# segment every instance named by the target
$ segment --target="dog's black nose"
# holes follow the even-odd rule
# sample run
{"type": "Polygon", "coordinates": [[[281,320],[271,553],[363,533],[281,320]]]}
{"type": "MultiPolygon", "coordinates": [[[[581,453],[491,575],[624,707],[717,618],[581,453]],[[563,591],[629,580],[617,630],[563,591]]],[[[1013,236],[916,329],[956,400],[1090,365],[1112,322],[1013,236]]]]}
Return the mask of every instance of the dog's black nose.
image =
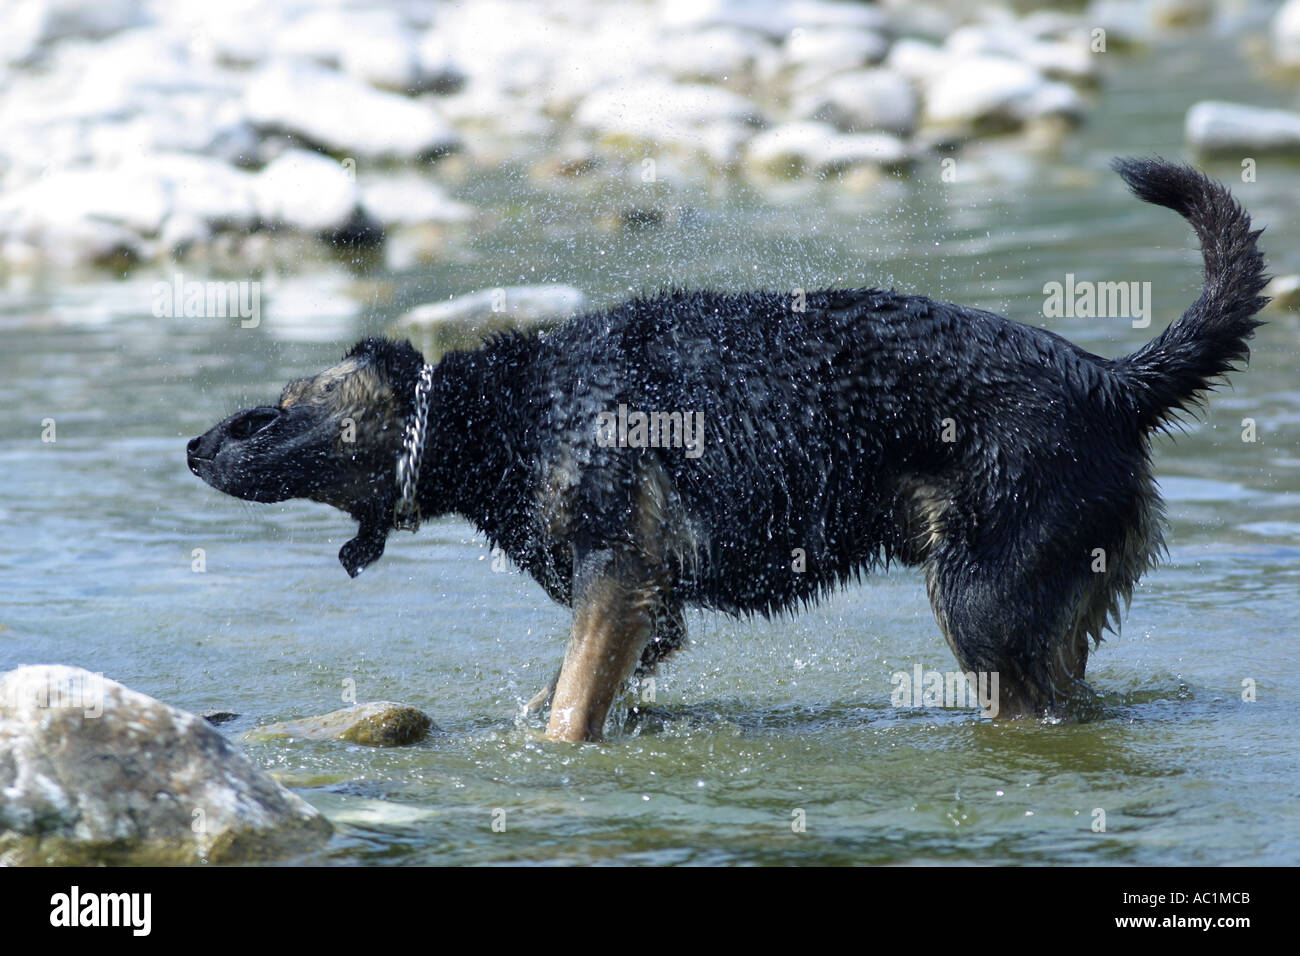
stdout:
{"type": "Polygon", "coordinates": [[[199,475],[198,463],[199,461],[198,452],[202,438],[202,436],[191,439],[186,445],[187,457],[187,464],[192,473],[199,475]]]}

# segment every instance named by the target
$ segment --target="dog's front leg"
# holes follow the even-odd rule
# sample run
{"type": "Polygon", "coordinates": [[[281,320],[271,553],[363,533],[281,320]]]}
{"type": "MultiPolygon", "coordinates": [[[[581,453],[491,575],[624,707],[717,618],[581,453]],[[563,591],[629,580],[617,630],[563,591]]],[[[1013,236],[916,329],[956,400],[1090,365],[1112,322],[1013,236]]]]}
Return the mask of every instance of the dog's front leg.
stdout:
{"type": "Polygon", "coordinates": [[[572,742],[600,740],[609,709],[636,665],[652,633],[653,610],[662,603],[662,584],[642,556],[628,552],[601,551],[590,554],[580,561],[575,577],[573,626],[555,691],[547,731],[547,739],[572,742]]]}

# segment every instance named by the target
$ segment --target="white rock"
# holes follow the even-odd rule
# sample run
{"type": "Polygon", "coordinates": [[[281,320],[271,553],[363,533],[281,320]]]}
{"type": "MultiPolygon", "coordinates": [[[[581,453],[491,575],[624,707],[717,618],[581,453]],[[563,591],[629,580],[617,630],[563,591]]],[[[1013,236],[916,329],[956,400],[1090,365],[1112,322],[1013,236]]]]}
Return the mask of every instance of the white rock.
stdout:
{"type": "Polygon", "coordinates": [[[146,3],[140,0],[24,0],[13,0],[4,4],[0,14],[3,30],[0,34],[0,55],[8,62],[30,61],[44,46],[69,38],[101,38],[144,23],[149,19],[146,3]]]}
{"type": "Polygon", "coordinates": [[[142,237],[158,235],[165,220],[177,215],[189,216],[214,228],[248,229],[258,216],[253,194],[254,176],[213,159],[185,154],[159,154],[104,169],[80,169],[54,172],[0,198],[0,231],[34,236],[46,231],[54,235],[78,220],[112,224],[142,237]]]}
{"type": "Polygon", "coordinates": [[[247,66],[258,64],[273,57],[276,43],[292,30],[293,21],[308,10],[307,5],[296,0],[285,0],[279,3],[267,3],[262,0],[226,0],[220,4],[180,3],[158,3],[156,9],[173,32],[188,38],[190,47],[196,58],[207,63],[219,62],[247,66]]]}
{"type": "MultiPolygon", "coordinates": [[[[438,101],[440,112],[459,129],[488,132],[511,141],[530,136],[544,136],[554,132],[554,123],[541,113],[541,105],[485,83],[468,83],[462,91],[440,97],[438,101]]],[[[468,141],[472,156],[484,146],[482,137],[473,136],[468,141]]]]}
{"type": "Polygon", "coordinates": [[[1032,66],[1046,76],[1085,82],[1094,81],[1099,71],[1097,56],[1091,52],[1089,34],[1077,30],[1065,39],[1058,40],[1037,38],[1021,21],[990,24],[967,25],[954,30],[945,41],[945,48],[952,57],[959,58],[987,55],[1022,61],[1032,66]]]}
{"type": "Polygon", "coordinates": [[[724,121],[753,125],[762,121],[757,107],[747,99],[724,89],[696,84],[677,84],[658,78],[650,78],[595,91],[583,101],[575,117],[576,124],[604,134],[620,135],[651,141],[682,138],[708,125],[724,121]]]}
{"type": "Polygon", "coordinates": [[[886,67],[918,83],[927,82],[940,74],[948,67],[949,57],[940,46],[923,41],[910,38],[901,38],[892,45],[885,61],[886,67]]]}
{"type": "Polygon", "coordinates": [[[1205,152],[1227,152],[1247,150],[1266,152],[1279,151],[1293,151],[1300,147],[1300,113],[1217,101],[1202,101],[1192,106],[1185,116],[1185,137],[1191,145],[1205,152]]]}
{"type": "Polygon", "coordinates": [[[1004,20],[994,23],[970,23],[957,27],[945,38],[944,47],[950,57],[964,58],[982,54],[1000,55],[1012,59],[1018,58],[1015,52],[1031,38],[1013,21],[1004,20]]]}
{"type": "Polygon", "coordinates": [[[427,223],[456,223],[469,221],[475,214],[474,207],[453,200],[437,185],[416,174],[361,180],[361,202],[363,210],[374,220],[385,225],[417,225],[427,223]]]}
{"type": "MultiPolygon", "coordinates": [[[[786,12],[795,27],[830,27],[834,28],[879,31],[888,30],[891,25],[891,16],[878,5],[832,0],[789,0],[778,5],[786,12]]],[[[738,6],[745,6],[744,0],[734,0],[738,6]]]]}
{"type": "Polygon", "coordinates": [[[783,47],[784,57],[787,63],[799,66],[814,65],[830,73],[858,68],[881,61],[890,47],[888,42],[879,34],[863,30],[797,27],[790,32],[783,47]]]}
{"type": "Polygon", "coordinates": [[[0,229],[10,234],[34,235],[49,227],[57,228],[80,221],[91,221],[115,225],[138,235],[156,235],[170,209],[167,189],[161,181],[136,169],[83,169],[56,172],[0,197],[0,229]]]}
{"type": "Polygon", "coordinates": [[[209,242],[213,236],[213,230],[203,219],[193,213],[183,212],[172,212],[162,227],[159,239],[162,249],[172,256],[182,254],[191,247],[209,242]]]}
{"type": "Polygon", "coordinates": [[[1150,0],[1150,17],[1158,27],[1183,27],[1198,26],[1209,21],[1214,15],[1214,0],[1150,0]]]}
{"type": "Polygon", "coordinates": [[[855,133],[836,135],[826,140],[812,157],[815,169],[820,173],[837,172],[861,166],[876,166],[886,168],[893,168],[909,163],[911,158],[907,145],[899,138],[887,133],[855,133]]]}
{"type": "Polygon", "coordinates": [[[570,54],[575,31],[572,23],[556,23],[542,4],[531,5],[488,0],[473,3],[439,6],[435,26],[420,39],[421,60],[426,66],[453,57],[466,73],[470,86],[483,85],[518,94],[546,83],[552,78],[557,53],[570,54]]]}
{"type": "Polygon", "coordinates": [[[924,113],[927,121],[940,125],[960,125],[992,120],[1015,126],[1027,120],[1054,114],[1073,116],[1082,115],[1083,102],[1074,90],[1065,84],[1047,82],[1033,66],[1001,57],[977,55],[958,59],[931,81],[925,93],[924,113]]]}
{"type": "Polygon", "coordinates": [[[223,71],[190,62],[174,38],[155,28],[132,30],[93,44],[72,40],[49,53],[40,71],[16,73],[0,90],[0,159],[15,177],[9,183],[24,181],[32,167],[112,166],[160,151],[194,151],[229,160],[253,155],[258,140],[243,115],[237,81],[223,71]]]}
{"type": "Polygon", "coordinates": [[[493,322],[499,320],[521,323],[565,320],[587,308],[587,297],[576,287],[559,284],[544,285],[516,286],[484,290],[442,302],[425,304],[408,311],[397,322],[398,328],[415,329],[451,324],[493,322]]]}
{"type": "Polygon", "coordinates": [[[181,153],[162,153],[140,161],[140,170],[156,178],[167,187],[171,215],[191,216],[211,227],[243,230],[249,228],[259,215],[255,190],[257,179],[255,175],[208,157],[181,153]]]}
{"type": "Polygon", "coordinates": [[[454,92],[462,87],[466,80],[466,74],[461,65],[461,57],[455,43],[441,30],[433,29],[421,35],[417,41],[417,52],[422,88],[429,89],[442,93],[454,92]]]}
{"type": "Polygon", "coordinates": [[[298,17],[276,38],[275,47],[279,54],[310,59],[320,64],[336,67],[368,84],[404,92],[422,89],[424,72],[420,54],[420,34],[407,25],[405,18],[395,9],[355,9],[343,7],[310,10],[298,17]]]}
{"type": "Polygon", "coordinates": [[[278,157],[255,178],[254,190],[258,212],[263,219],[273,224],[312,233],[327,233],[341,228],[351,220],[358,207],[360,192],[354,179],[342,165],[320,154],[303,150],[290,150],[278,157]]]}
{"type": "MultiPolygon", "coordinates": [[[[1086,27],[1081,30],[1080,19],[1072,13],[1047,9],[1031,11],[1017,23],[1019,28],[1034,39],[1049,39],[1066,40],[1080,33],[1087,35],[1089,31],[1086,27]]],[[[1086,25],[1090,22],[1085,15],[1082,22],[1086,25]]]]}
{"type": "Polygon", "coordinates": [[[749,143],[745,155],[746,164],[754,171],[767,176],[796,176],[810,172],[834,172],[861,165],[894,166],[907,161],[909,154],[904,143],[896,137],[883,133],[841,134],[826,122],[790,122],[757,134],[749,143]]]}
{"type": "Polygon", "coordinates": [[[1027,122],[1033,120],[1051,117],[1063,119],[1073,122],[1081,121],[1086,112],[1085,104],[1081,96],[1070,84],[1054,81],[1045,83],[1026,101],[1015,108],[1012,113],[1020,120],[1027,122]]]}
{"type": "Polygon", "coordinates": [[[1280,64],[1289,67],[1300,67],[1300,0],[1288,0],[1274,16],[1270,25],[1273,55],[1280,64]]]}
{"type": "Polygon", "coordinates": [[[746,145],[755,133],[754,125],[729,120],[725,120],[705,126],[700,130],[697,142],[698,148],[714,165],[722,169],[733,169],[740,163],[746,145]]]}
{"type": "Polygon", "coordinates": [[[661,42],[659,52],[664,68],[678,80],[701,81],[746,86],[769,64],[778,59],[775,46],[755,34],[725,27],[715,27],[682,35],[675,31],[665,36],[661,42]]]}
{"type": "Polygon", "coordinates": [[[1279,311],[1300,309],[1300,275],[1291,274],[1275,276],[1264,289],[1262,294],[1272,299],[1267,308],[1271,311],[1279,311]]]}
{"type": "Polygon", "coordinates": [[[4,30],[0,34],[0,63],[15,64],[30,62],[36,59],[44,40],[45,20],[45,4],[38,3],[7,3],[4,12],[4,30]]]}
{"type": "Polygon", "coordinates": [[[803,95],[793,106],[797,116],[829,122],[844,131],[853,132],[876,130],[908,135],[915,129],[918,112],[918,96],[913,84],[901,74],[888,70],[877,69],[844,73],[830,79],[821,90],[803,95]]]}
{"type": "Polygon", "coordinates": [[[879,30],[888,26],[888,15],[878,7],[852,3],[830,2],[826,0],[792,0],[788,3],[777,0],[667,0],[661,7],[664,21],[670,26],[680,28],[697,28],[720,25],[748,29],[775,39],[782,38],[795,28],[834,27],[844,29],[879,30]]]}
{"type": "Polygon", "coordinates": [[[386,32],[362,31],[352,36],[350,41],[343,49],[341,65],[345,72],[372,85],[400,92],[422,92],[425,88],[425,79],[416,38],[405,29],[386,32]]]}
{"type": "Polygon", "coordinates": [[[827,123],[807,121],[781,124],[755,135],[748,143],[745,153],[745,161],[749,167],[764,174],[790,176],[805,173],[813,164],[813,159],[836,134],[836,130],[827,123]]]}
{"type": "Polygon", "coordinates": [[[1089,37],[1081,34],[1071,39],[1060,41],[1044,40],[1027,43],[1021,52],[1022,59],[1039,69],[1045,76],[1080,83],[1092,83],[1100,76],[1099,55],[1092,52],[1089,37]]]}
{"type": "Polygon", "coordinates": [[[375,90],[334,71],[304,63],[271,65],[252,79],[246,92],[245,104],[250,120],[260,127],[297,134],[313,144],[354,157],[409,158],[438,155],[460,147],[460,137],[444,121],[429,102],[375,90]]]}
{"type": "Polygon", "coordinates": [[[1108,48],[1124,47],[1146,42],[1151,39],[1155,31],[1147,4],[1133,0],[1093,0],[1083,17],[1090,30],[1099,29],[1104,30],[1108,48]]]}
{"type": "Polygon", "coordinates": [[[0,259],[15,267],[40,267],[46,265],[73,267],[88,264],[116,265],[123,261],[136,261],[146,258],[146,244],[138,234],[111,223],[82,218],[77,220],[31,222],[22,225],[12,224],[0,228],[0,259]]]}

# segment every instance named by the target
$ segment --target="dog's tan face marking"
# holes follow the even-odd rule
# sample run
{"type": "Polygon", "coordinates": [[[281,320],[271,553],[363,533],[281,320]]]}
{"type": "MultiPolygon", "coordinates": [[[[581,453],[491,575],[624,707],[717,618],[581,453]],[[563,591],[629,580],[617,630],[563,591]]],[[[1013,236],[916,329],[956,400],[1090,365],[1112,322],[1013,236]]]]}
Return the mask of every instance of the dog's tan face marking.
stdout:
{"type": "Polygon", "coordinates": [[[304,404],[318,406],[339,417],[359,412],[378,418],[396,414],[395,396],[389,384],[370,366],[355,359],[347,359],[311,378],[295,380],[287,384],[282,391],[279,402],[281,409],[304,404]]]}

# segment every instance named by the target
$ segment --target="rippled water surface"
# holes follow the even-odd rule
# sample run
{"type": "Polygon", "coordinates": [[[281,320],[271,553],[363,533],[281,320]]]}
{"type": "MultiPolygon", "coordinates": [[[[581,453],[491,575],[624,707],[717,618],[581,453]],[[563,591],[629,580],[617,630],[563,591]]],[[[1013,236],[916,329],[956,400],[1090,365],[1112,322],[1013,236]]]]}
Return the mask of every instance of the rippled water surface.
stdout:
{"type": "MultiPolygon", "coordinates": [[[[875,578],[796,618],[767,622],[694,615],[691,648],[667,669],[656,687],[661,718],[597,747],[544,743],[539,724],[515,722],[517,707],[550,676],[561,655],[568,617],[520,573],[494,573],[484,543],[459,519],[434,522],[415,537],[394,535],[382,562],[352,582],[334,557],[354,525],[320,504],[253,506],[216,494],[185,469],[184,442],[236,408],[269,400],[289,377],[313,373],[413,303],[481,288],[535,281],[572,282],[606,305],[628,292],[670,285],[784,288],[876,283],[986,307],[1038,324],[1044,282],[1077,277],[1152,280],[1157,315],[1150,331],[1116,320],[1053,319],[1047,325],[1102,355],[1131,351],[1194,298],[1200,275],[1188,230],[1174,215],[1131,201],[1103,165],[1110,154],[1153,151],[1180,157],[1182,114],[1198,98],[1278,102],[1221,40],[1205,39],[1117,65],[1091,122],[1053,159],[982,150],[961,159],[995,174],[981,182],[937,187],[925,173],[865,193],[811,186],[768,200],[741,188],[690,192],[664,183],[651,202],[670,213],[661,226],[626,232],[605,225],[632,197],[607,190],[549,194],[520,176],[468,177],[457,193],[496,212],[464,257],[414,275],[324,275],[288,280],[256,330],[218,319],[157,319],[150,314],[152,274],[123,280],[10,280],[0,296],[0,516],[0,669],[44,661],[79,665],[194,712],[213,706],[243,715],[222,729],[236,738],[258,724],[336,709],[346,679],[363,699],[395,699],[425,708],[444,731],[415,747],[388,751],[285,739],[245,745],[254,758],[332,818],[338,834],[312,863],[1300,863],[1300,689],[1296,664],[1300,623],[1300,324],[1291,312],[1260,331],[1252,364],[1184,434],[1160,442],[1156,461],[1170,512],[1170,559],[1140,587],[1123,630],[1096,654],[1088,676],[1107,702],[1105,718],[1075,726],[982,722],[971,711],[890,707],[891,673],[953,666],[914,571],[875,578]],[[57,444],[38,440],[44,417],[57,420],[57,444]],[[356,316],[330,306],[342,295],[363,303],[356,316]],[[1245,417],[1257,420],[1259,442],[1240,440],[1245,417]],[[207,573],[191,572],[192,549],[205,549],[207,573]],[[1256,681],[1257,701],[1242,701],[1243,680],[1256,681]],[[1106,832],[1092,831],[1097,807],[1106,811],[1106,832]]],[[[1300,169],[1264,162],[1257,183],[1235,187],[1260,222],[1274,272],[1300,272],[1294,229],[1300,169]]],[[[1235,181],[1235,162],[1209,168],[1235,181]]]]}

